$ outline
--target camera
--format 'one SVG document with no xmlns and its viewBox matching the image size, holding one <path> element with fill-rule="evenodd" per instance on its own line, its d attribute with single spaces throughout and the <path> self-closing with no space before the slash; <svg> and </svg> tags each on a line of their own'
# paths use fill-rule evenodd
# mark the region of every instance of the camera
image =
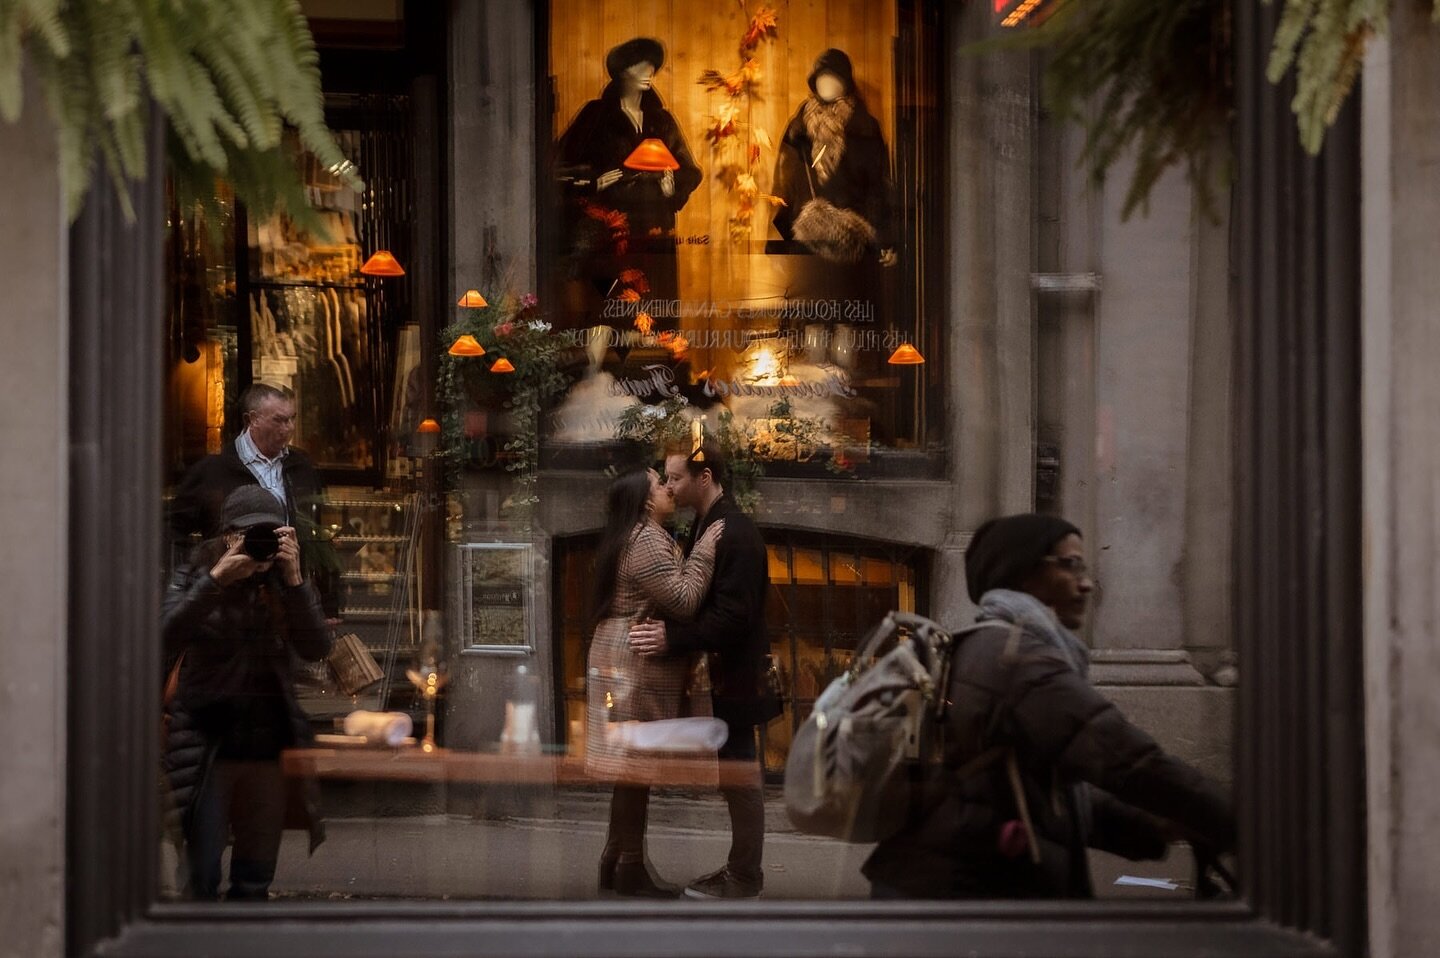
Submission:
<svg viewBox="0 0 1440 958">
<path fill-rule="evenodd" d="M 261 523 L 249 527 L 244 531 L 242 551 L 254 561 L 268 561 L 274 559 L 279 549 L 278 525 Z"/>
</svg>

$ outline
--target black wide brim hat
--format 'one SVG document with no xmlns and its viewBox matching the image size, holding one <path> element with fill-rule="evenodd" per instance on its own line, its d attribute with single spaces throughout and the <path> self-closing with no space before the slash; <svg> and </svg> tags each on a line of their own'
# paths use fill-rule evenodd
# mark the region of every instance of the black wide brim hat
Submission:
<svg viewBox="0 0 1440 958">
<path fill-rule="evenodd" d="M 605 64 L 608 75 L 613 79 L 618 77 L 623 71 L 640 62 L 652 63 L 658 73 L 664 61 L 664 49 L 659 40 L 646 37 L 637 37 L 616 46 L 607 53 Z"/>
<path fill-rule="evenodd" d="M 817 58 L 808 78 L 808 86 L 813 94 L 816 90 L 816 78 L 823 73 L 830 73 L 842 81 L 847 95 L 853 93 L 854 89 L 853 67 L 850 59 L 845 52 L 835 48 L 831 48 L 822 52 Z"/>
</svg>

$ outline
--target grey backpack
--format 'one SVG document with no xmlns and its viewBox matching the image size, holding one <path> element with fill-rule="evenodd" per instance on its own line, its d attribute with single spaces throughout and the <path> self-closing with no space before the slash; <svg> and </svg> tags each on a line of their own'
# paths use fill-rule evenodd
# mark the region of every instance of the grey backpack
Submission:
<svg viewBox="0 0 1440 958">
<path fill-rule="evenodd" d="M 783 791 L 788 816 L 799 831 L 855 842 L 874 842 L 886 838 L 901 826 L 909 806 L 914 773 L 921 762 L 938 760 L 938 730 L 944 717 L 952 648 L 960 638 L 993 623 L 968 626 L 953 637 L 931 620 L 914 614 L 891 612 L 857 649 L 850 668 L 826 687 L 790 746 Z M 966 766 L 966 772 L 1004 757 L 1003 750 L 992 750 Z M 894 648 L 875 659 L 875 654 L 888 639 L 899 634 Z"/>
</svg>

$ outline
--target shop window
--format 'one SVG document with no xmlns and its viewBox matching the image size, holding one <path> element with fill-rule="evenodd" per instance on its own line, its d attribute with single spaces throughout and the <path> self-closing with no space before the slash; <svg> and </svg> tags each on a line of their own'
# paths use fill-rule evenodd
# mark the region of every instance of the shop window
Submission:
<svg viewBox="0 0 1440 958">
<path fill-rule="evenodd" d="M 758 458 L 785 472 L 827 465 L 837 472 L 867 472 L 874 452 L 925 449 L 939 441 L 933 398 L 943 378 L 944 306 L 939 264 L 943 212 L 938 13 L 935 5 L 897 0 L 835 0 L 822 4 L 777 4 L 742 15 L 734 5 L 673 4 L 654 7 L 655 16 L 637 16 L 630 2 L 566 0 L 549 5 L 547 71 L 552 92 L 541 140 L 552 142 L 548 178 L 542 184 L 542 279 L 557 327 L 583 349 L 573 389 L 552 420 L 554 442 L 613 439 L 624 410 L 643 402 L 714 431 L 728 429 Z"/>
</svg>

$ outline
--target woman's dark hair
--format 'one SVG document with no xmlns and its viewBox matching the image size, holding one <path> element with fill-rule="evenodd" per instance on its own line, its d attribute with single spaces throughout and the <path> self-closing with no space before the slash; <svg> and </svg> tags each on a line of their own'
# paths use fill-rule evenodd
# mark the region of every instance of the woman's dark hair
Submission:
<svg viewBox="0 0 1440 958">
<path fill-rule="evenodd" d="M 651 489 L 649 468 L 634 468 L 618 477 L 607 488 L 605 526 L 597 549 L 593 572 L 594 606 L 591 622 L 592 629 L 610 615 L 616 589 L 620 559 L 634 532 L 636 525 L 644 520 Z"/>
</svg>

